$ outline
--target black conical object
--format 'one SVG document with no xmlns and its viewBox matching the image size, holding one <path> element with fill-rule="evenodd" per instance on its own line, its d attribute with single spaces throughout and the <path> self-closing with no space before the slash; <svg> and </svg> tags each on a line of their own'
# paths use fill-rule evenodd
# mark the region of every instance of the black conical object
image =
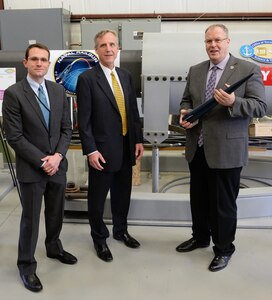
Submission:
<svg viewBox="0 0 272 300">
<path fill-rule="evenodd" d="M 213 96 L 212 98 L 206 101 L 202 104 L 197 107 L 183 117 L 183 120 L 187 121 L 191 123 L 199 119 L 205 114 L 217 105 L 218 103 Z M 255 73 L 251 73 L 251 74 L 245 77 L 228 87 L 224 90 L 226 93 L 230 94 L 233 92 L 251 77 Z"/>
</svg>

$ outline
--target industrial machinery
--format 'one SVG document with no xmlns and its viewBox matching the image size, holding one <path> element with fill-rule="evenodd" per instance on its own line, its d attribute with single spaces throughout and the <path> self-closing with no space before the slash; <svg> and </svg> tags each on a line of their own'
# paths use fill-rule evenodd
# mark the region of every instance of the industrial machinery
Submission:
<svg viewBox="0 0 272 300">
<path fill-rule="evenodd" d="M 160 188 L 160 179 L 164 176 L 161 172 L 182 172 L 186 174 L 188 170 L 182 148 L 177 151 L 160 151 L 163 147 L 184 145 L 186 137 L 181 128 L 169 124 L 169 117 L 178 115 L 180 102 L 186 83 L 186 77 L 190 66 L 207 59 L 203 41 L 203 33 L 208 24 L 190 24 L 190 28 L 185 25 L 183 32 L 175 33 L 147 32 L 143 34 L 142 50 L 120 50 L 120 66 L 129 70 L 132 74 L 135 82 L 140 111 L 143 116 L 143 126 L 146 148 L 152 149 L 152 153 L 146 151 L 141 164 L 142 171 L 151 171 L 152 187 L 144 191 L 137 187 L 133 189 L 131 207 L 129 217 L 130 222 L 145 223 L 158 223 L 162 222 L 172 224 L 190 220 L 189 194 L 185 193 L 163 193 L 169 189 L 166 187 Z M 259 144 L 270 149 L 262 151 L 250 151 L 250 160 L 249 165 L 243 169 L 244 187 L 255 187 L 241 189 L 238 199 L 238 211 L 239 217 L 272 216 L 272 189 L 271 185 L 272 179 L 271 168 L 272 162 L 271 137 L 261 139 L 255 138 L 249 142 L 254 145 Z M 268 115 L 272 115 L 272 59 L 271 40 L 267 40 L 269 33 L 262 24 L 251 22 L 245 27 L 238 25 L 239 31 L 231 29 L 231 53 L 237 57 L 252 60 L 252 56 L 248 54 L 250 50 L 256 48 L 257 56 L 254 61 L 261 66 L 266 87 L 266 92 L 268 107 Z M 23 53 L 0 52 L 0 67 L 17 67 L 18 81 L 26 74 L 21 63 Z M 76 150 L 68 153 L 70 169 L 78 169 L 70 179 L 76 182 L 86 171 L 86 165 L 81 152 Z M 65 207 L 66 212 L 87 212 L 86 187 L 84 197 L 72 198 L 67 197 Z M 189 184 L 186 176 L 170 183 L 169 187 L 184 183 Z M 108 200 L 105 211 L 105 218 L 110 218 L 111 214 Z M 72 144 L 70 149 L 80 149 L 80 143 L 74 148 Z M 257 61 L 258 57 L 267 62 Z M 175 142 L 171 141 L 174 134 Z M 72 184 L 69 188 L 75 188 Z"/>
<path fill-rule="evenodd" d="M 159 190 L 160 162 L 159 153 L 160 147 L 164 146 L 163 142 L 167 140 L 172 131 L 169 131 L 169 114 L 178 114 L 179 106 L 186 83 L 186 77 L 190 66 L 201 62 L 207 59 L 203 41 L 203 32 L 196 31 L 192 35 L 192 31 L 177 33 L 145 33 L 143 43 L 142 82 L 144 110 L 144 138 L 152 144 L 152 192 L 156 194 Z M 270 170 L 272 160 L 271 133 L 269 138 L 261 139 L 264 147 L 268 146 L 263 153 L 249 151 L 249 166 L 244 168 L 242 174 L 242 181 L 246 179 L 254 181 L 259 181 L 264 183 L 263 188 L 251 189 L 242 189 L 238 199 L 238 205 L 240 204 L 243 209 L 239 209 L 240 216 L 258 216 L 258 214 L 270 214 L 272 206 L 271 200 L 272 192 L 271 184 L 272 174 Z M 243 34 L 239 31 L 231 34 L 232 44 L 230 51 L 233 55 L 244 59 L 251 60 L 260 65 L 266 90 L 266 98 L 268 106 L 267 114 L 272 115 L 272 68 L 268 65 L 272 63 L 271 47 L 272 41 L 266 38 L 270 35 L 266 32 L 259 32 L 255 26 L 250 35 Z M 256 193 L 262 195 L 262 200 L 256 196 Z M 260 201 L 264 201 L 261 206 Z M 250 143 L 254 143 L 253 139 Z"/>
</svg>

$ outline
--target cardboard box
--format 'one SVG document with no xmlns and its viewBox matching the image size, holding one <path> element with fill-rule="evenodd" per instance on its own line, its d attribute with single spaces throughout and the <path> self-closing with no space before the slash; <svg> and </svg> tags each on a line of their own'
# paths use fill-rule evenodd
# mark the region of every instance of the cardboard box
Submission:
<svg viewBox="0 0 272 300">
<path fill-rule="evenodd" d="M 142 161 L 138 160 L 137 159 L 135 167 L 134 165 L 133 167 L 132 174 L 132 185 L 135 186 L 139 186 L 141 183 L 141 162 Z"/>
<path fill-rule="evenodd" d="M 252 137 L 271 137 L 272 135 L 272 122 L 260 122 L 262 123 L 258 123 L 250 124 L 249 127 L 249 136 Z"/>
</svg>

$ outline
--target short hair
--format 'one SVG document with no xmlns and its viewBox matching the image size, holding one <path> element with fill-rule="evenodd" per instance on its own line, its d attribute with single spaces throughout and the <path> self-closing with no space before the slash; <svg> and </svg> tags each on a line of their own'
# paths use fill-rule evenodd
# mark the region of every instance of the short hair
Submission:
<svg viewBox="0 0 272 300">
<path fill-rule="evenodd" d="M 116 31 L 114 30 L 105 29 L 100 31 L 95 35 L 94 40 L 95 45 L 94 48 L 97 48 L 98 46 L 98 39 L 102 38 L 102 37 L 108 33 L 109 33 L 113 34 L 116 38 L 117 42 L 117 46 L 119 44 L 118 37 L 118 35 Z"/>
<path fill-rule="evenodd" d="M 28 60 L 29 54 L 30 49 L 35 48 L 37 48 L 45 50 L 48 52 L 48 59 L 50 59 L 50 51 L 47 46 L 44 45 L 40 43 L 35 43 L 30 45 L 29 45 L 25 52 L 25 59 Z"/>
<path fill-rule="evenodd" d="M 228 38 L 229 36 L 229 31 L 227 27 L 223 24 L 214 24 L 210 25 L 210 26 L 206 28 L 205 33 L 206 34 L 208 30 L 213 29 L 217 27 L 221 28 L 225 33 Z"/>
</svg>

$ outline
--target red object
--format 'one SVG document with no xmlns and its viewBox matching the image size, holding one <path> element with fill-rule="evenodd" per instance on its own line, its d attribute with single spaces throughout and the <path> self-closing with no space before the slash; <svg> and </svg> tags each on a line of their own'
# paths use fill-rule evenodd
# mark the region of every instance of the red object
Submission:
<svg viewBox="0 0 272 300">
<path fill-rule="evenodd" d="M 272 66 L 266 67 L 268 66 L 260 66 L 262 74 L 263 82 L 265 86 L 272 86 Z"/>
</svg>

